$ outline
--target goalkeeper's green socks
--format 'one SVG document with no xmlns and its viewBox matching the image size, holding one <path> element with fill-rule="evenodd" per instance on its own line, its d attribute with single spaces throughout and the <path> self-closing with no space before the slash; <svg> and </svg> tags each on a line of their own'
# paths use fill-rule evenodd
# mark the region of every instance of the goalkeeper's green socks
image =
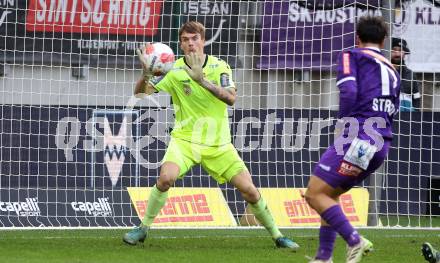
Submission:
<svg viewBox="0 0 440 263">
<path fill-rule="evenodd" d="M 253 204 L 249 203 L 251 210 L 255 216 L 258 221 L 266 228 L 271 235 L 274 240 L 283 236 L 276 225 L 275 224 L 274 220 L 270 211 L 268 208 L 266 203 L 262 196 L 260 196 L 260 198 L 257 203 Z"/>
<path fill-rule="evenodd" d="M 141 227 L 145 229 L 145 228 L 149 228 L 160 211 L 165 204 L 168 196 L 168 191 L 165 192 L 161 192 L 155 185 L 152 189 L 149 197 L 148 202 L 147 208 L 143 219 Z"/>
</svg>

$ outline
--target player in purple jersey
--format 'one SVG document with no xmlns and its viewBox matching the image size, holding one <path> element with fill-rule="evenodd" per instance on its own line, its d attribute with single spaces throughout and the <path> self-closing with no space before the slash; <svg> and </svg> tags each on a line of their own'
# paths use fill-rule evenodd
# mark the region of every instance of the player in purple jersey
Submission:
<svg viewBox="0 0 440 263">
<path fill-rule="evenodd" d="M 382 18 L 366 16 L 359 20 L 356 31 L 358 48 L 342 52 L 339 58 L 337 72 L 337 85 L 340 91 L 340 99 L 339 120 L 336 129 L 341 131 L 339 136 L 335 136 L 335 141 L 322 156 L 311 177 L 305 194 L 305 198 L 309 205 L 321 215 L 321 224 L 319 236 L 319 246 L 316 256 L 311 262 L 316 263 L 326 263 L 332 262 L 333 248 L 337 233 L 341 235 L 348 244 L 346 263 L 360 262 L 363 255 L 372 250 L 372 243 L 357 233 L 344 214 L 338 202 L 339 196 L 363 180 L 382 164 L 387 154 L 392 137 L 392 120 L 399 107 L 400 78 L 393 66 L 381 53 L 380 48 L 384 47 L 384 41 L 388 33 L 386 24 Z"/>
</svg>

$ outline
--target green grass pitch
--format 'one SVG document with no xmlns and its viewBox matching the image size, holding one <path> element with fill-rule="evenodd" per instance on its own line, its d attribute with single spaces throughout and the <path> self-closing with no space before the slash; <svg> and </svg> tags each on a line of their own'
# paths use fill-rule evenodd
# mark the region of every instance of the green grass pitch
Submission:
<svg viewBox="0 0 440 263">
<path fill-rule="evenodd" d="M 0 230 L 0 262 L 122 262 L 205 262 L 209 263 L 216 262 L 308 262 L 306 256 L 313 256 L 317 247 L 318 229 L 284 229 L 283 233 L 298 242 L 301 246 L 301 250 L 295 253 L 291 251 L 275 249 L 273 243 L 264 230 L 260 229 L 225 230 L 193 229 L 176 230 L 172 229 L 152 229 L 144 245 L 130 246 L 122 243 L 122 236 L 127 230 L 89 230 L 82 230 Z M 420 250 L 421 244 L 426 241 L 440 247 L 440 230 L 389 230 L 361 229 L 360 232 L 374 243 L 374 252 L 361 262 L 424 262 Z M 334 262 L 345 262 L 345 243 L 338 237 L 334 257 Z"/>
</svg>

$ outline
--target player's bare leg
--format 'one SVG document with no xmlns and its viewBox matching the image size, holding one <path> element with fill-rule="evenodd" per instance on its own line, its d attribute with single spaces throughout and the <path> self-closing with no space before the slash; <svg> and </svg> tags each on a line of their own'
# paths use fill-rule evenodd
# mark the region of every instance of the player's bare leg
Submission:
<svg viewBox="0 0 440 263">
<path fill-rule="evenodd" d="M 273 217 L 264 199 L 259 192 L 253 183 L 249 172 L 246 170 L 241 172 L 237 175 L 232 178 L 231 182 L 241 193 L 243 197 L 249 204 L 253 213 L 257 219 L 266 229 L 271 235 L 277 247 L 282 248 L 287 248 L 291 249 L 295 251 L 299 249 L 299 245 L 290 239 L 283 236 L 283 235 L 275 224 Z"/>
<path fill-rule="evenodd" d="M 148 200 L 148 205 L 144 217 L 140 226 L 136 227 L 124 235 L 123 240 L 126 244 L 135 245 L 140 242 L 143 243 L 147 235 L 148 230 L 151 225 L 158 214 L 164 205 L 167 199 L 168 193 L 169 188 L 173 185 L 177 178 L 180 170 L 179 166 L 174 163 L 170 162 L 165 162 L 161 168 L 160 175 L 155 186 L 153 187 Z"/>
</svg>

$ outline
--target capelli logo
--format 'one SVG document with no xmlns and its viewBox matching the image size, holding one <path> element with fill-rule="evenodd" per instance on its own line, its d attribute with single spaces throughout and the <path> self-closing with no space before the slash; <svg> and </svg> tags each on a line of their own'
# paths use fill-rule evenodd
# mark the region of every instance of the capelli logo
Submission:
<svg viewBox="0 0 440 263">
<path fill-rule="evenodd" d="M 87 215 L 95 216 L 95 217 L 99 216 L 103 217 L 112 216 L 112 210 L 107 198 L 98 198 L 97 202 L 71 202 L 71 206 L 74 211 L 79 212 L 86 212 Z"/>
<path fill-rule="evenodd" d="M 41 212 L 38 203 L 38 199 L 36 198 L 27 198 L 26 197 L 25 202 L 0 202 L 0 211 L 7 212 L 15 212 L 17 216 L 40 216 Z"/>
</svg>

